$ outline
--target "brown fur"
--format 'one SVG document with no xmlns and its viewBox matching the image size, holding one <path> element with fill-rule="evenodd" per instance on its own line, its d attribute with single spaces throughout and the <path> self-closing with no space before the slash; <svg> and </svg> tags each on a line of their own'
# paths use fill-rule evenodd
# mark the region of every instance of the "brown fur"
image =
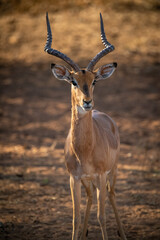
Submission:
<svg viewBox="0 0 160 240">
<path fill-rule="evenodd" d="M 118 129 L 114 121 L 107 115 L 101 112 L 94 110 L 90 110 L 93 106 L 93 92 L 94 86 L 92 84 L 96 76 L 96 80 L 106 78 L 103 74 L 103 70 L 107 65 L 102 66 L 98 71 L 94 73 L 84 70 L 74 73 L 70 73 L 65 67 L 56 65 L 53 69 L 53 72 L 58 79 L 62 80 L 66 80 L 72 84 L 71 97 L 72 104 L 71 127 L 65 145 L 65 155 L 66 165 L 70 175 L 70 184 L 73 206 L 73 225 L 72 240 L 77 240 L 81 219 L 80 209 L 81 191 L 81 183 L 83 184 L 86 190 L 88 198 L 81 239 L 86 239 L 87 227 L 90 209 L 92 204 L 93 192 L 96 187 L 97 191 L 97 198 L 98 208 L 97 215 L 101 228 L 103 240 L 108 240 L 106 229 L 105 220 L 105 206 L 106 190 L 108 189 L 109 198 L 114 211 L 120 234 L 123 240 L 126 240 L 125 234 L 119 217 L 116 205 L 114 188 L 116 180 L 117 161 L 118 159 L 120 144 Z"/>
<path fill-rule="evenodd" d="M 107 115 L 98 111 L 93 110 L 88 112 L 84 115 L 80 115 L 77 110 L 77 105 L 81 105 L 83 99 L 88 100 L 93 100 L 93 90 L 92 83 L 94 79 L 93 73 L 87 72 L 84 75 L 82 72 L 78 72 L 75 77 L 77 81 L 80 88 L 76 89 L 72 88 L 72 109 L 71 128 L 68 136 L 66 141 L 65 150 L 66 165 L 69 172 L 80 179 L 83 174 L 92 175 L 97 173 L 101 174 L 112 169 L 115 164 L 118 157 L 119 147 L 119 137 L 117 127 L 114 121 Z M 82 91 L 84 84 L 88 86 L 89 95 Z M 115 156 L 114 159 L 110 159 L 111 154 Z"/>
</svg>

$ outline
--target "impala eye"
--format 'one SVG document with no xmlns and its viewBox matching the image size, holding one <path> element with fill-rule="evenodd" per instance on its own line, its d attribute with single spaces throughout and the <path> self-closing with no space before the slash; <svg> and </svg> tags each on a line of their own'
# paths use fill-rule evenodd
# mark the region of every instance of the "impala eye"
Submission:
<svg viewBox="0 0 160 240">
<path fill-rule="evenodd" d="M 96 80 L 95 79 L 92 83 L 93 87 L 96 83 Z"/>
<path fill-rule="evenodd" d="M 74 85 L 72 86 L 78 87 L 78 85 L 76 81 L 74 80 L 73 80 L 70 82 Z"/>
</svg>

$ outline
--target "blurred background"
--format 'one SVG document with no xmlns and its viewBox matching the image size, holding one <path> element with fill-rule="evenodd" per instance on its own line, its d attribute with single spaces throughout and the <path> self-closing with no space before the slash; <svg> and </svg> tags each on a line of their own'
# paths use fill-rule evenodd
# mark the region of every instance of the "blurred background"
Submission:
<svg viewBox="0 0 160 240">
<path fill-rule="evenodd" d="M 120 131 L 121 143 L 121 150 L 116 191 L 119 211 L 125 230 L 128 239 L 160 239 L 159 219 L 160 215 L 160 195 L 159 184 L 160 178 L 159 149 L 160 145 L 159 136 L 160 123 L 159 119 L 160 99 L 159 91 L 160 87 L 159 78 L 160 57 L 159 52 L 160 35 L 159 26 L 159 13 L 160 5 L 158 0 L 118 0 L 60 0 L 31 0 L 0 0 L 0 239 L 20 240 L 29 239 L 71 239 L 72 223 L 72 206 L 69 185 L 69 176 L 65 168 L 63 150 L 64 144 L 70 125 L 70 87 L 67 83 L 56 80 L 51 73 L 50 66 L 51 62 L 65 64 L 60 60 L 47 54 L 43 51 L 46 39 L 46 29 L 45 14 L 48 10 L 53 36 L 53 47 L 66 54 L 82 67 L 86 67 L 91 59 L 103 48 L 100 37 L 99 15 L 100 11 L 103 16 L 105 31 L 108 39 L 115 47 L 115 51 L 102 59 L 96 67 L 106 63 L 117 62 L 118 68 L 111 78 L 96 85 L 95 92 L 95 108 L 108 114 L 116 121 Z M 88 239 L 101 239 L 101 233 L 96 217 L 96 204 L 94 204 L 90 218 Z M 106 205 L 108 235 L 110 239 L 117 239 L 117 228 L 113 213 L 107 200 Z M 85 207 L 85 194 L 83 190 L 82 195 L 82 211 Z"/>
</svg>

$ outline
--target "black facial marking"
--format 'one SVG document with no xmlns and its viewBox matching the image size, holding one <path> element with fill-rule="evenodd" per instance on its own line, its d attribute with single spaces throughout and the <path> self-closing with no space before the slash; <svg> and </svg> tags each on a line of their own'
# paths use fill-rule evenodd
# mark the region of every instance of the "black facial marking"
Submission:
<svg viewBox="0 0 160 240">
<path fill-rule="evenodd" d="M 82 73 L 85 74 L 85 70 L 82 70 Z"/>
<path fill-rule="evenodd" d="M 89 92 L 88 85 L 86 84 L 83 85 L 83 90 L 86 95 L 89 96 Z"/>
</svg>

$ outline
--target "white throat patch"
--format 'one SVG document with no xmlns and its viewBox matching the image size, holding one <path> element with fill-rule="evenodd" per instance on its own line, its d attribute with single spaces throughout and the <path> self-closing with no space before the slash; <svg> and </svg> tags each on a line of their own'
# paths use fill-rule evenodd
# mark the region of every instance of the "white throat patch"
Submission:
<svg viewBox="0 0 160 240">
<path fill-rule="evenodd" d="M 88 112 L 84 110 L 81 106 L 77 106 L 77 110 L 79 114 L 83 115 L 87 113 Z"/>
</svg>

